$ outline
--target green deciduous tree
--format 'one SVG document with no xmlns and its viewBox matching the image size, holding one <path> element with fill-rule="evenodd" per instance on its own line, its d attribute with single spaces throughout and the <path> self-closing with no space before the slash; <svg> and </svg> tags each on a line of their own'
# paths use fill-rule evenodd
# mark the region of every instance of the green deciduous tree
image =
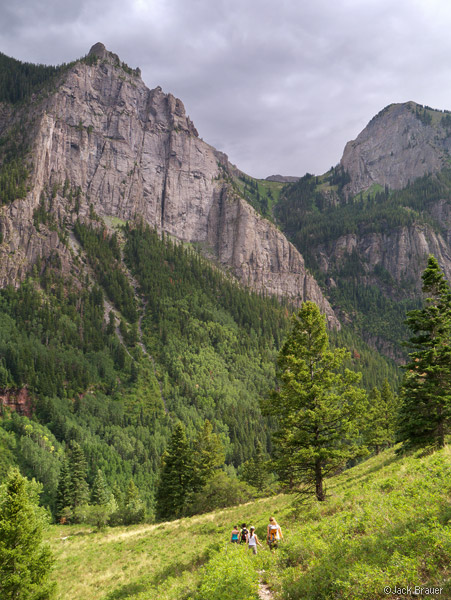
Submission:
<svg viewBox="0 0 451 600">
<path fill-rule="evenodd" d="M 324 479 L 344 467 L 348 461 L 362 453 L 362 448 L 359 444 L 359 421 L 366 398 L 365 392 L 356 385 L 360 379 L 360 375 L 343 368 L 343 362 L 350 355 L 344 348 L 330 350 L 325 320 L 314 302 L 305 302 L 297 315 L 292 317 L 292 329 L 279 354 L 278 367 L 279 388 L 274 391 L 269 401 L 263 403 L 264 412 L 275 416 L 278 421 L 278 430 L 274 437 L 277 452 L 274 466 L 282 480 L 296 490 L 304 492 L 314 492 L 319 501 L 325 500 Z"/>
<path fill-rule="evenodd" d="M 43 544 L 42 535 L 44 517 L 38 506 L 38 493 L 25 478 L 21 476 L 17 469 L 12 469 L 9 474 L 4 489 L 0 491 L 0 597 L 4 600 L 48 600 L 54 596 L 54 585 L 49 582 L 48 578 L 53 562 L 53 558 L 49 548 Z"/>
<path fill-rule="evenodd" d="M 401 405 L 398 436 L 403 443 L 402 449 L 429 447 L 442 448 L 445 443 L 445 436 L 451 429 L 451 289 L 442 272 L 436 259 L 430 255 L 427 267 L 423 274 L 423 291 L 427 296 L 423 308 L 411 311 L 407 314 L 407 323 L 412 333 L 410 344 L 414 351 L 409 354 L 410 360 L 405 366 L 405 373 L 401 391 Z"/>
<path fill-rule="evenodd" d="M 141 499 L 139 491 L 133 480 L 130 480 L 126 491 L 124 500 L 123 517 L 123 523 L 126 525 L 139 523 L 143 521 L 145 516 L 145 506 Z"/>
</svg>

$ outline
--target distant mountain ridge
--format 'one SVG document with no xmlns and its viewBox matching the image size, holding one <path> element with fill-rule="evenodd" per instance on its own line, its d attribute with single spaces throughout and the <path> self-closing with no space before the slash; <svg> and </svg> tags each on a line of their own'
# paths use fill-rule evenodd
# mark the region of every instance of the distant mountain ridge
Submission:
<svg viewBox="0 0 451 600">
<path fill-rule="evenodd" d="M 275 208 L 275 215 L 282 228 L 306 258 L 307 265 L 322 283 L 323 288 L 342 321 L 353 323 L 363 337 L 392 357 L 403 355 L 398 343 L 406 334 L 403 324 L 406 310 L 415 306 L 421 299 L 421 276 L 429 254 L 435 255 L 447 277 L 451 281 L 451 113 L 408 102 L 388 106 L 375 116 L 355 140 L 347 143 L 341 161 L 335 168 L 321 176 L 306 176 L 297 182 L 285 187 Z"/>
<path fill-rule="evenodd" d="M 419 105 L 411 101 L 401 104 L 393 104 L 386 107 L 374 117 L 356 139 L 347 143 L 340 164 L 350 176 L 351 181 L 346 188 L 346 194 L 351 197 L 375 184 L 386 185 L 391 189 L 401 189 L 421 176 L 438 172 L 451 163 L 451 114 Z"/>
<path fill-rule="evenodd" d="M 297 176 L 282 176 L 284 175 L 276 174 L 278 175 L 273 175 L 266 177 L 266 181 L 271 181 L 283 183 L 292 183 L 297 181 L 301 178 Z"/>
</svg>

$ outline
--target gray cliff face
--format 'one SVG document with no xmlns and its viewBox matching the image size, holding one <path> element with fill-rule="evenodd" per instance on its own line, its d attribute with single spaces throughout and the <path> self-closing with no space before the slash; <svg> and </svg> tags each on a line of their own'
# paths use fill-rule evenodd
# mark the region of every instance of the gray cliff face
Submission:
<svg viewBox="0 0 451 600">
<path fill-rule="evenodd" d="M 79 190 L 81 199 L 79 212 L 82 217 L 89 215 L 91 203 L 97 215 L 127 220 L 139 218 L 182 241 L 198 242 L 214 251 L 218 259 L 246 284 L 257 290 L 290 298 L 296 301 L 308 299 L 316 301 L 326 314 L 331 325 L 339 326 L 338 321 L 315 281 L 306 271 L 301 255 L 272 224 L 258 215 L 227 183 L 228 158 L 201 140 L 181 101 L 157 88 L 149 90 L 141 80 L 139 70 L 132 70 L 123 65 L 117 56 L 108 52 L 102 44 L 96 44 L 89 53 L 96 63 L 80 62 L 66 72 L 55 93 L 31 109 L 35 123 L 33 131 L 33 172 L 28 197 L 0 209 L 0 226 L 4 241 L 0 248 L 0 285 L 18 282 L 38 257 L 46 257 L 56 249 L 69 266 L 71 253 L 60 241 L 56 232 L 41 226 L 38 233 L 33 224 L 33 213 L 48 190 L 58 189 L 52 203 L 56 220 L 73 219 L 66 200 L 60 192 L 66 180 L 72 190 Z"/>
<path fill-rule="evenodd" d="M 440 112 L 422 108 L 412 102 L 402 104 L 394 104 L 387 107 L 371 120 L 367 127 L 361 132 L 357 138 L 346 145 L 340 164 L 350 175 L 351 181 L 345 188 L 347 195 L 353 195 L 372 186 L 373 184 L 386 185 L 391 189 L 401 189 L 411 181 L 428 173 L 440 171 L 447 163 L 451 146 L 447 116 Z"/>
<path fill-rule="evenodd" d="M 339 327 L 339 323 L 315 280 L 306 270 L 303 258 L 297 250 L 276 227 L 260 217 L 253 208 L 235 194 L 223 189 L 209 214 L 207 244 L 214 249 L 215 254 L 224 265 L 229 265 L 240 280 L 253 289 L 266 290 L 278 296 L 291 298 L 297 303 L 308 300 L 314 301 L 326 315 L 329 325 L 335 327 Z M 260 283 L 264 281 L 264 288 Z"/>
<path fill-rule="evenodd" d="M 379 279 L 374 274 L 374 268 L 382 267 L 402 289 L 411 288 L 411 292 L 420 296 L 422 283 L 421 276 L 426 266 L 428 254 L 432 254 L 436 257 L 443 269 L 446 277 L 451 281 L 451 254 L 448 240 L 451 236 L 451 227 L 446 234 L 438 234 L 428 224 L 418 224 L 410 226 L 393 228 L 384 233 L 370 233 L 361 235 L 351 234 L 341 237 L 329 244 L 327 248 L 322 246 L 317 248 L 315 253 L 322 270 L 327 273 L 333 268 L 338 269 L 354 251 L 361 258 L 367 283 L 378 283 Z M 386 290 L 389 294 L 391 286 Z"/>
</svg>

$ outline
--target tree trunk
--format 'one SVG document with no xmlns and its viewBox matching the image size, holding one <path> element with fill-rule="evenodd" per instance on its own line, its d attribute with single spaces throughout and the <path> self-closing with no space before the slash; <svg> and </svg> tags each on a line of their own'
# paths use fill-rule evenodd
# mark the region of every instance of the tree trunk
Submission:
<svg viewBox="0 0 451 600">
<path fill-rule="evenodd" d="M 438 411 L 438 415 L 439 421 L 438 419 L 437 435 L 438 447 L 440 448 L 444 448 L 445 444 L 444 418 L 442 408 L 443 407 L 439 406 Z"/>
<path fill-rule="evenodd" d="M 315 484 L 316 496 L 318 501 L 324 501 L 325 495 L 323 488 L 323 477 L 321 463 L 318 459 L 315 464 Z"/>
</svg>

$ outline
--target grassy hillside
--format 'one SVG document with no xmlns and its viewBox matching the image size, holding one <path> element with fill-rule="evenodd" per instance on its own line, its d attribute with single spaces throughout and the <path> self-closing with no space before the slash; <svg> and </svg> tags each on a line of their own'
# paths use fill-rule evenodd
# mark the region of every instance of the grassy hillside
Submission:
<svg viewBox="0 0 451 600">
<path fill-rule="evenodd" d="M 252 600 L 259 578 L 266 580 L 272 588 L 274 598 L 296 600 L 332 599 L 369 600 L 412 597 L 396 593 L 395 587 L 442 587 L 441 595 L 423 593 L 423 598 L 451 598 L 451 508 L 449 500 L 451 491 L 451 452 L 448 446 L 443 451 L 424 457 L 417 455 L 398 459 L 392 449 L 342 474 L 330 482 L 329 497 L 324 503 L 313 503 L 292 509 L 290 497 L 279 496 L 204 515 L 163 524 L 111 529 L 96 533 L 79 526 L 51 528 L 49 538 L 57 559 L 54 577 L 58 582 L 60 600 L 173 599 Z M 271 555 L 266 548 L 256 557 L 246 555 L 244 549 L 232 547 L 228 542 L 232 526 L 243 521 L 256 526 L 259 537 L 264 540 L 267 520 L 273 513 L 282 525 L 285 539 L 277 553 Z M 392 589 L 385 594 L 384 587 L 388 586 Z"/>
</svg>

